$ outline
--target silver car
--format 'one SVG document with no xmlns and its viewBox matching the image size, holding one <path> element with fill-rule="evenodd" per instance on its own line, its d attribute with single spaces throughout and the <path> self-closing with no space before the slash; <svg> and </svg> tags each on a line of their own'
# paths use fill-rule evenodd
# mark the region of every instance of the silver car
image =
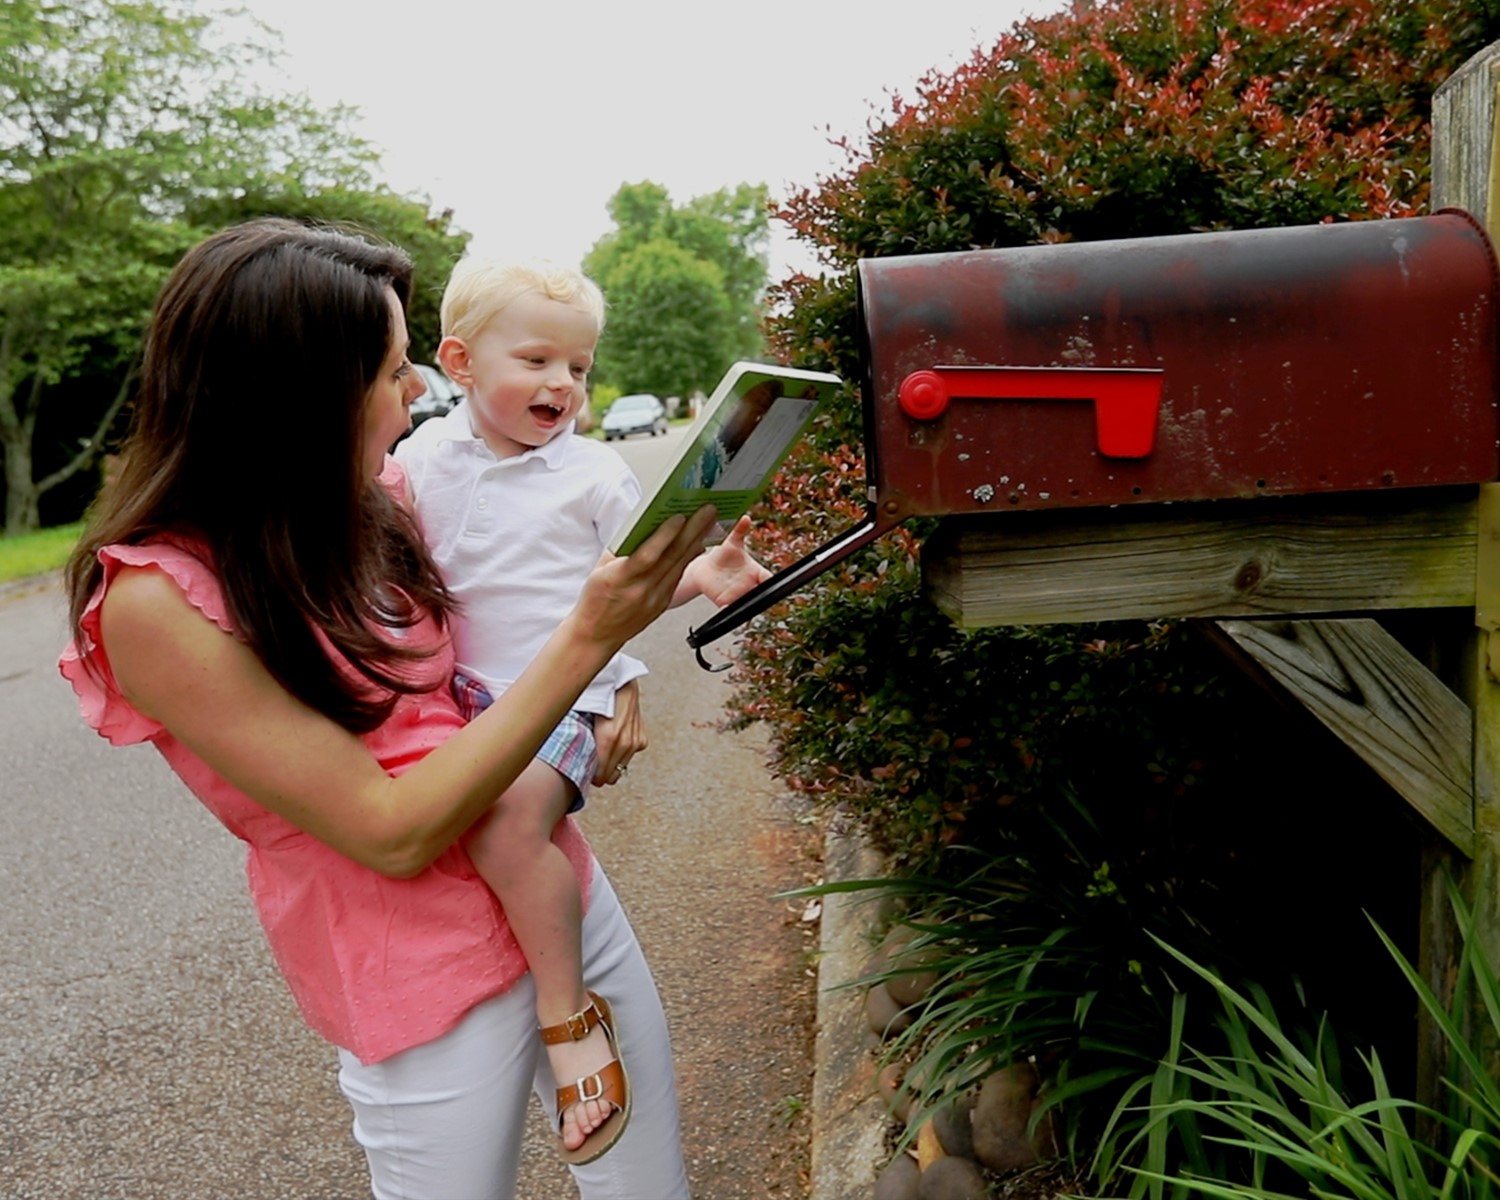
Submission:
<svg viewBox="0 0 1500 1200">
<path fill-rule="evenodd" d="M 665 406 L 656 396 L 648 394 L 630 394 L 619 397 L 612 403 L 600 422 L 606 441 L 626 437 L 633 433 L 650 433 L 653 437 L 667 433 L 668 426 Z"/>
<path fill-rule="evenodd" d="M 426 385 L 426 391 L 411 404 L 412 428 L 430 418 L 445 415 L 463 398 L 463 391 L 438 368 L 423 364 L 413 364 Z"/>
</svg>

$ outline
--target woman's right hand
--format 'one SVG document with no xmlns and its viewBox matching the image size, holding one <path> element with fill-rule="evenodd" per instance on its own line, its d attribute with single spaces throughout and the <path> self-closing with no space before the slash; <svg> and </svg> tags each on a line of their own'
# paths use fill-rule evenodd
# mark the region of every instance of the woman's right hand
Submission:
<svg viewBox="0 0 1500 1200">
<path fill-rule="evenodd" d="M 704 548 L 704 541 L 717 518 L 713 505 L 705 505 L 690 517 L 672 516 L 627 558 L 605 554 L 590 575 L 572 615 L 578 635 L 617 649 L 646 627 L 667 609 L 685 568 Z"/>
</svg>

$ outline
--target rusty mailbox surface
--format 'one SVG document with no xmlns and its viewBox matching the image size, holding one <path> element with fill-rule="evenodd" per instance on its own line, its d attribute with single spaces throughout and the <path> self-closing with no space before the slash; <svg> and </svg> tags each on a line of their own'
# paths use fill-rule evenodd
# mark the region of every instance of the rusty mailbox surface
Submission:
<svg viewBox="0 0 1500 1200">
<path fill-rule="evenodd" d="M 1047 507 L 1230 498 L 1473 482 L 1497 478 L 1495 258 L 1482 231 L 1465 213 L 1447 212 L 1423 218 L 865 260 L 858 267 L 869 468 L 875 501 L 887 518 Z"/>
<path fill-rule="evenodd" d="M 908 517 L 1435 486 L 1497 479 L 1496 261 L 1484 232 L 1466 213 L 1449 210 L 1429 217 L 864 260 L 857 267 L 869 503 L 865 521 L 724 609 L 688 637 L 695 648 L 720 637 Z"/>
</svg>

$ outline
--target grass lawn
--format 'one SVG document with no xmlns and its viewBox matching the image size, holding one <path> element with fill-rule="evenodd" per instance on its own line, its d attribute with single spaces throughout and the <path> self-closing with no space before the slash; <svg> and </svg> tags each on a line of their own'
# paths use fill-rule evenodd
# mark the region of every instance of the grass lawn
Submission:
<svg viewBox="0 0 1500 1200">
<path fill-rule="evenodd" d="M 13 537 L 0 536 L 0 583 L 41 575 L 60 568 L 66 560 L 83 527 L 80 522 Z"/>
</svg>

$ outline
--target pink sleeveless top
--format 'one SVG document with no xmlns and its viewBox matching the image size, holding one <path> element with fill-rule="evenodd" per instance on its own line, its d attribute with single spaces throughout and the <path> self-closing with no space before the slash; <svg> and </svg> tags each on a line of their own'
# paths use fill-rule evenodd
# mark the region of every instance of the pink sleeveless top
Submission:
<svg viewBox="0 0 1500 1200">
<path fill-rule="evenodd" d="M 234 632 L 217 578 L 185 542 L 159 541 L 137 546 L 112 545 L 99 552 L 105 579 L 85 610 L 82 644 L 70 643 L 59 660 L 60 671 L 76 691 L 84 720 L 114 746 L 151 742 L 196 797 L 247 847 L 247 873 L 251 894 L 274 956 L 306 1021 L 319 1034 L 370 1064 L 444 1035 L 476 1004 L 508 989 L 528 968 L 498 902 L 457 844 L 413 879 L 385 878 L 335 851 L 235 789 L 156 722 L 136 711 L 117 689 L 100 636 L 99 605 L 121 568 L 155 567 L 173 579 L 197 609 L 227 632 Z M 398 776 L 464 724 L 446 684 L 429 693 L 401 696 L 387 722 L 361 738 L 374 758 L 393 776 Z M 571 818 L 561 824 L 553 839 L 572 863 L 586 897 L 593 855 Z M 408 639 L 439 647 L 429 667 L 446 681 L 454 661 L 450 642 L 430 618 L 408 632 Z"/>
</svg>

